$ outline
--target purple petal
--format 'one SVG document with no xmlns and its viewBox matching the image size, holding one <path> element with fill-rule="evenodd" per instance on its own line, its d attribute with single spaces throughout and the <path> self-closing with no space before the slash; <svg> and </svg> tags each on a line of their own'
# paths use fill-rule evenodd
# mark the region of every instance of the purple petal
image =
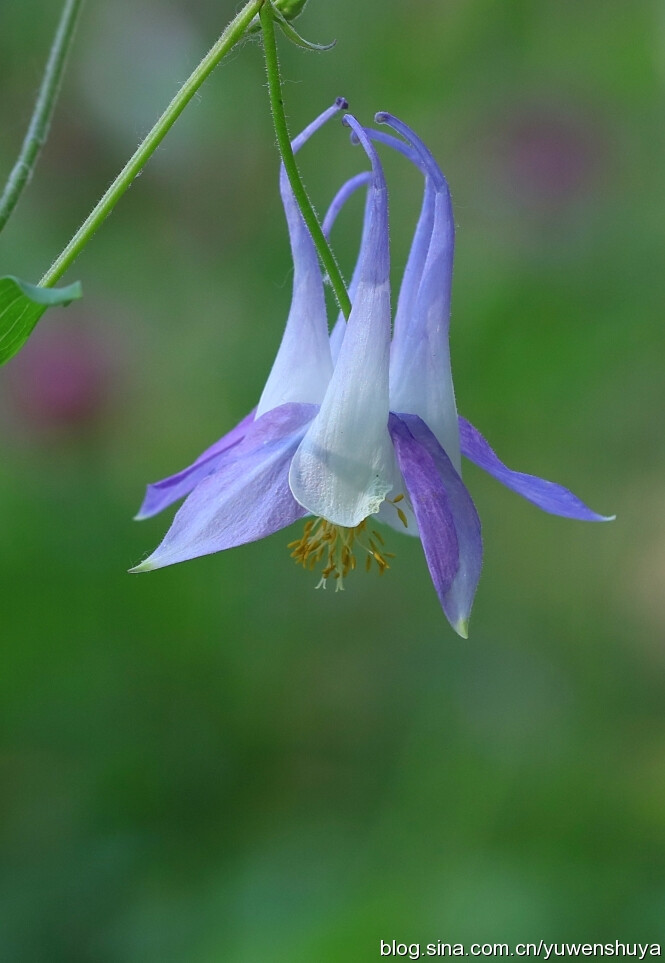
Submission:
<svg viewBox="0 0 665 963">
<path fill-rule="evenodd" d="M 343 97 L 337 97 L 334 103 L 320 114 L 295 137 L 292 140 L 291 144 L 293 152 L 297 153 L 300 149 L 311 137 L 315 133 L 329 120 L 336 116 L 340 111 L 348 109 L 348 101 Z"/>
<path fill-rule="evenodd" d="M 252 453 L 260 446 L 290 435 L 308 426 L 317 413 L 319 407 L 309 404 L 302 404 L 290 403 L 274 409 L 259 417 L 248 428 L 243 439 L 233 451 L 231 457 L 235 458 Z"/>
<path fill-rule="evenodd" d="M 427 175 L 427 166 L 414 148 L 385 131 L 368 128 L 367 133 L 372 140 L 386 145 L 402 154 L 426 176 L 424 195 L 421 210 L 401 283 L 396 310 L 391 348 L 391 364 L 395 370 L 400 367 L 400 357 L 408 348 L 407 338 L 413 315 L 416 300 L 430 244 L 434 217 L 434 190 L 431 179 Z"/>
<path fill-rule="evenodd" d="M 431 215 L 427 224 L 426 215 L 430 213 L 430 207 L 424 205 L 402 282 L 395 321 L 395 331 L 400 327 L 400 319 L 409 316 L 412 301 L 416 294 L 429 244 L 431 229 Z M 336 219 L 344 205 L 356 190 L 371 183 L 373 173 L 366 171 L 352 177 L 340 189 L 332 201 L 324 219 L 322 228 L 325 235 L 328 238 Z M 385 144 L 402 153 L 418 166 L 423 166 L 418 154 L 408 145 L 393 136 L 381 131 L 365 128 L 365 132 L 371 139 Z M 368 229 L 370 221 L 368 206 L 366 206 L 360 250 L 348 291 L 352 304 L 358 283 L 361 266 L 367 255 L 367 247 L 370 242 Z M 342 312 L 340 312 L 330 337 L 330 345 L 333 363 L 336 364 L 346 328 L 346 321 Z M 352 142 L 359 143 L 357 134 L 352 132 Z"/>
<path fill-rule="evenodd" d="M 175 474 L 157 482 L 148 485 L 142 505 L 135 519 L 142 520 L 153 516 L 186 495 L 204 478 L 215 470 L 222 456 L 237 445 L 244 437 L 250 425 L 254 422 L 255 410 L 253 410 L 229 432 L 202 453 L 193 464 Z"/>
<path fill-rule="evenodd" d="M 396 371 L 400 366 L 400 358 L 408 348 L 408 335 L 416 304 L 416 300 L 430 244 L 434 215 L 434 193 L 430 182 L 426 179 L 421 211 L 414 235 L 409 255 L 402 279 L 395 317 L 393 340 L 391 347 L 391 361 Z"/>
<path fill-rule="evenodd" d="M 323 281 L 317 252 L 282 164 L 280 170 L 280 190 L 287 222 L 294 267 L 292 302 L 282 340 L 257 408 L 259 415 L 289 402 L 318 403 L 322 401 L 333 368 L 328 336 L 328 324 Z M 298 151 L 322 125 L 344 107 L 345 101 L 339 98 L 332 107 L 325 111 L 292 142 L 294 152 Z"/>
<path fill-rule="evenodd" d="M 432 457 L 413 437 L 404 422 L 397 415 L 390 414 L 389 427 L 397 458 L 416 517 L 433 583 L 443 606 L 445 596 L 452 584 L 459 566 L 459 549 L 456 531 L 446 492 Z"/>
<path fill-rule="evenodd" d="M 425 164 L 417 151 L 409 144 L 384 131 L 373 128 L 365 128 L 367 134 L 372 141 L 384 144 L 399 152 L 408 159 L 425 174 L 427 173 Z M 355 139 L 355 135 L 352 135 L 352 139 Z M 388 116 L 380 114 L 379 116 Z"/>
<path fill-rule="evenodd" d="M 213 473 L 200 482 L 177 513 L 169 530 L 160 545 L 151 556 L 131 571 L 145 572 L 256 540 L 287 526 L 307 513 L 293 498 L 288 483 L 289 466 L 313 413 L 312 406 L 288 405 L 269 412 L 256 422 L 251 440 L 248 435 L 236 449 L 237 455 L 227 460 Z"/>
<path fill-rule="evenodd" d="M 444 448 L 456 469 L 460 472 L 459 433 L 448 342 L 455 230 L 450 194 L 446 180 L 430 151 L 406 124 L 389 114 L 382 112 L 375 115 L 378 122 L 387 124 L 404 136 L 419 156 L 418 166 L 425 171 L 427 179 L 423 208 L 412 247 L 407 285 L 402 296 L 402 312 L 397 321 L 391 351 L 390 390 L 391 410 L 419 415 L 427 424 Z M 428 227 L 429 241 L 426 249 Z"/>
<path fill-rule="evenodd" d="M 603 516 L 594 512 L 569 490 L 557 484 L 535 476 L 511 470 L 497 456 L 480 432 L 465 419 L 459 416 L 461 450 L 463 455 L 493 476 L 504 485 L 531 501 L 546 512 L 565 517 L 588 521 L 606 521 L 613 520 L 615 516 Z"/>
<path fill-rule="evenodd" d="M 432 579 L 443 609 L 453 628 L 465 639 L 468 634 L 468 621 L 482 566 L 482 545 L 480 521 L 470 496 L 448 457 L 433 434 L 419 417 L 407 414 L 391 415 L 389 425 L 397 457 L 418 523 L 420 535 Z"/>
<path fill-rule="evenodd" d="M 322 226 L 322 231 L 328 240 L 334 224 L 342 209 L 348 201 L 358 189 L 368 186 L 372 179 L 372 175 L 371 171 L 363 171 L 346 181 L 338 191 L 330 204 L 323 221 Z"/>
</svg>

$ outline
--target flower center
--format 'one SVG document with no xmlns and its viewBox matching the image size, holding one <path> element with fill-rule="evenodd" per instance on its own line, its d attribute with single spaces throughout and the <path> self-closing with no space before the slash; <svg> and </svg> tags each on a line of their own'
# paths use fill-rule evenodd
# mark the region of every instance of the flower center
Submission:
<svg viewBox="0 0 665 963">
<path fill-rule="evenodd" d="M 356 553 L 360 550 L 365 556 L 365 568 L 369 572 L 375 563 L 381 576 L 389 567 L 387 558 L 395 558 L 394 554 L 383 550 L 384 540 L 378 531 L 368 528 L 366 519 L 353 528 L 339 526 L 319 517 L 306 520 L 303 536 L 287 545 L 292 550 L 291 557 L 306 570 L 314 570 L 319 564 L 323 565 L 321 578 L 316 587 L 325 587 L 329 578 L 335 579 L 335 591 L 344 590 L 343 580 L 355 569 L 357 564 Z"/>
</svg>

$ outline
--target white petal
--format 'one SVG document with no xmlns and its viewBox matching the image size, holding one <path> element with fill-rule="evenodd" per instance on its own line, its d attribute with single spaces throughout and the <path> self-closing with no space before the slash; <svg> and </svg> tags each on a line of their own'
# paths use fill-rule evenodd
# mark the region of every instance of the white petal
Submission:
<svg viewBox="0 0 665 963">
<path fill-rule="evenodd" d="M 393 485 L 393 451 L 388 429 L 388 379 L 390 328 L 390 304 L 387 193 L 380 163 L 374 150 L 355 119 L 348 118 L 372 161 L 374 176 L 369 192 L 365 227 L 366 243 L 359 259 L 357 288 L 338 360 L 319 413 L 310 427 L 293 459 L 289 477 L 291 489 L 297 501 L 311 512 L 339 525 L 354 527 L 369 515 L 376 513 Z"/>
<path fill-rule="evenodd" d="M 372 172 L 364 171 L 348 180 L 340 189 L 331 203 L 324 219 L 322 229 L 327 239 L 342 208 L 353 194 L 360 188 L 369 185 L 372 180 Z M 359 267 L 366 255 L 363 251 L 367 244 L 367 236 L 368 211 L 366 202 L 365 214 L 359 254 L 348 291 L 350 300 L 353 304 L 358 282 Z M 344 314 L 340 312 L 330 337 L 330 349 L 334 366 L 337 362 L 346 327 L 346 321 Z"/>
<path fill-rule="evenodd" d="M 333 366 L 337 364 L 347 325 L 343 314 L 341 312 L 330 335 L 329 340 Z"/>
</svg>

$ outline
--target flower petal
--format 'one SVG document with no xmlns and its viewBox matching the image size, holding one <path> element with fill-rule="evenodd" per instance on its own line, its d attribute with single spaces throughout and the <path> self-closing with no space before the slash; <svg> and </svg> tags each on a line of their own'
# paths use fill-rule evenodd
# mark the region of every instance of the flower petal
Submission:
<svg viewBox="0 0 665 963">
<path fill-rule="evenodd" d="M 449 340 L 450 305 L 454 247 L 454 224 L 450 192 L 446 181 L 431 152 L 406 124 L 389 114 L 382 112 L 376 115 L 377 122 L 386 123 L 405 137 L 417 152 L 426 171 L 429 184 L 426 188 L 423 209 L 414 240 L 412 268 L 404 294 L 404 309 L 396 329 L 396 336 L 391 353 L 390 386 L 391 410 L 416 414 L 429 426 L 459 473 L 461 468 L 456 404 L 450 363 Z M 425 238 L 431 216 L 431 231 L 427 255 L 421 267 Z"/>
<path fill-rule="evenodd" d="M 238 449 L 239 454 L 229 459 L 216 471 L 200 482 L 177 513 L 169 530 L 160 545 L 150 557 L 129 571 L 145 572 L 256 540 L 287 526 L 307 513 L 294 499 L 288 486 L 288 470 L 291 459 L 313 414 L 311 406 L 287 405 L 269 412 L 256 422 Z"/>
<path fill-rule="evenodd" d="M 408 349 L 408 339 L 417 305 L 417 298 L 430 245 L 434 220 L 435 196 L 430 180 L 426 178 L 421 210 L 402 280 L 395 317 L 393 336 L 391 347 L 391 367 L 398 376 L 404 356 Z"/>
<path fill-rule="evenodd" d="M 506 486 L 532 502 L 545 511 L 552 514 L 587 521 L 612 521 L 616 516 L 603 516 L 592 511 L 576 496 L 570 491 L 562 486 L 539 477 L 511 470 L 497 456 L 481 433 L 469 422 L 460 416 L 459 420 L 461 447 L 462 454 Z"/>
<path fill-rule="evenodd" d="M 290 402 L 309 403 L 321 403 L 332 372 L 332 361 L 328 337 L 328 328 L 323 279 L 315 246 L 301 213 L 282 163 L 280 171 L 280 189 L 288 227 L 294 266 L 292 301 L 285 329 L 277 355 L 258 404 L 257 413 L 261 415 L 271 409 Z M 347 105 L 339 98 L 334 105 L 322 114 L 292 142 L 295 153 L 323 123 Z"/>
<path fill-rule="evenodd" d="M 471 497 L 448 457 L 433 434 L 420 418 L 411 414 L 390 415 L 390 430 L 397 456 L 418 522 L 421 539 L 434 585 L 445 613 L 453 628 L 465 639 L 468 634 L 468 621 L 482 566 L 482 543 L 480 522 Z"/>
<path fill-rule="evenodd" d="M 346 330 L 347 323 L 343 313 L 340 311 L 336 322 L 330 334 L 330 348 L 333 365 L 334 367 L 337 363 Z"/>
<path fill-rule="evenodd" d="M 445 488 L 430 454 L 414 439 L 405 422 L 392 413 L 388 424 L 396 454 L 421 530 L 421 537 L 432 579 L 442 604 L 459 567 L 459 549 L 456 531 Z"/>
<path fill-rule="evenodd" d="M 408 488 L 400 471 L 398 469 L 397 474 L 399 480 L 388 494 L 375 517 L 377 521 L 388 526 L 401 534 L 414 537 L 419 537 L 419 530 L 417 520 L 415 516 L 408 492 Z M 400 494 L 404 494 L 405 498 L 395 505 L 389 500 Z M 406 519 L 406 525 L 398 513 L 397 508 Z"/>
<path fill-rule="evenodd" d="M 424 205 L 401 285 L 395 321 L 395 331 L 400 327 L 400 319 L 409 317 L 412 301 L 416 293 L 430 241 L 432 204 L 431 208 Z M 323 222 L 323 232 L 328 237 L 341 208 L 357 189 L 368 184 L 372 177 L 371 172 L 362 172 L 349 180 L 340 189 L 330 205 Z M 403 154 L 417 166 L 423 167 L 421 160 L 412 147 L 383 131 L 365 128 L 365 132 L 370 139 L 387 145 Z M 346 328 L 346 320 L 342 312 L 340 312 L 330 337 L 330 342 L 333 364 L 336 364 Z M 357 285 L 359 266 L 362 260 L 363 245 L 368 243 L 366 228 L 368 222 L 367 215 L 364 220 L 360 251 L 349 288 L 349 295 L 352 303 Z M 429 222 L 421 224 L 424 215 L 430 213 Z M 352 142 L 359 143 L 356 135 L 352 133 Z M 395 341 L 395 332 L 393 338 L 393 346 Z"/>
<path fill-rule="evenodd" d="M 419 154 L 410 145 L 383 131 L 369 128 L 367 134 L 372 140 L 386 145 L 399 152 L 408 159 L 426 175 L 422 206 L 400 288 L 394 322 L 391 349 L 391 365 L 395 365 L 400 355 L 406 350 L 404 342 L 411 323 L 417 296 L 431 240 L 434 216 L 434 189 L 430 179 L 427 175 L 427 168 Z"/>
<path fill-rule="evenodd" d="M 255 410 L 253 410 L 229 432 L 202 453 L 193 464 L 173 475 L 147 486 L 143 502 L 135 520 L 143 520 L 153 516 L 189 493 L 202 479 L 215 470 L 222 456 L 237 445 L 244 437 L 249 426 L 254 422 Z"/>
<path fill-rule="evenodd" d="M 373 180 L 369 190 L 366 228 L 367 242 L 359 260 L 357 289 L 338 360 L 320 410 L 294 457 L 290 473 L 290 485 L 296 499 L 311 512 L 339 525 L 354 527 L 369 515 L 377 512 L 392 484 L 392 447 L 388 433 L 388 377 L 390 326 L 389 254 L 387 192 L 380 161 L 358 122 L 347 114 L 346 119 L 356 132 L 372 162 Z"/>
<path fill-rule="evenodd" d="M 386 525 L 403 534 L 415 537 L 419 536 L 418 524 L 409 495 L 408 489 L 398 463 L 395 451 L 393 449 L 393 462 L 392 485 L 378 512 L 374 517 L 379 522 Z M 393 503 L 396 498 L 399 499 L 397 504 Z"/>
<path fill-rule="evenodd" d="M 342 209 L 355 192 L 363 187 L 367 186 L 372 180 L 372 171 L 364 171 L 348 179 L 338 191 L 329 206 L 322 224 L 322 230 L 326 238 L 329 239 L 330 234 L 335 223 Z"/>
<path fill-rule="evenodd" d="M 339 190 L 331 203 L 323 221 L 322 228 L 324 235 L 328 239 L 336 219 L 344 205 L 356 190 L 369 184 L 372 179 L 372 172 L 364 171 L 348 180 Z M 333 365 L 336 364 L 346 328 L 346 320 L 343 314 L 340 310 L 336 323 L 330 336 L 330 347 Z M 351 302 L 353 302 L 358 281 L 358 272 L 362 257 L 363 244 L 367 244 L 366 233 L 367 216 L 365 216 L 361 241 L 360 252 L 348 291 Z"/>
</svg>

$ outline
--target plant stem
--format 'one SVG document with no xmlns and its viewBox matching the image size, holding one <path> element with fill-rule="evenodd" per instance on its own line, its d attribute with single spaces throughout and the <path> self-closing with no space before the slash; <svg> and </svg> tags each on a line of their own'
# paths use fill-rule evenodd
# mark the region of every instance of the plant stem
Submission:
<svg viewBox="0 0 665 963">
<path fill-rule="evenodd" d="M 291 145 L 281 92 L 281 80 L 275 35 L 272 5 L 270 0 L 266 0 L 261 7 L 260 16 L 263 35 L 264 51 L 271 109 L 276 134 L 280 153 L 289 181 L 303 217 L 312 237 L 322 264 L 328 276 L 341 311 L 348 320 L 351 309 L 351 303 L 335 257 L 324 235 L 300 176 Z"/>
<path fill-rule="evenodd" d="M 250 22 L 259 11 L 264 0 L 249 0 L 227 26 L 218 40 L 186 81 L 95 207 L 41 280 L 39 285 L 49 287 L 55 284 L 79 254 L 128 188 L 199 88 L 224 56 L 244 35 Z"/>
<path fill-rule="evenodd" d="M 59 91 L 68 53 L 71 45 L 83 0 L 66 0 L 60 18 L 31 118 L 18 158 L 10 174 L 0 199 L 0 231 L 4 228 L 33 172 L 39 153 L 47 138 L 53 112 Z"/>
</svg>

